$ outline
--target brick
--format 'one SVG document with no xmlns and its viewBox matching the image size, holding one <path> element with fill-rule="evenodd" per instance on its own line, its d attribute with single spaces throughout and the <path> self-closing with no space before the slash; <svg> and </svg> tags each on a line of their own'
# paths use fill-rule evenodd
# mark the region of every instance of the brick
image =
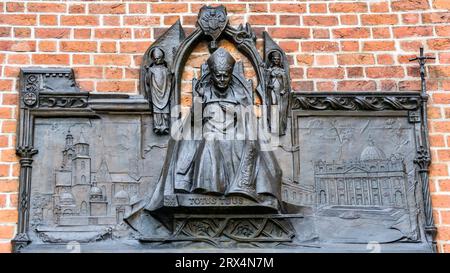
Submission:
<svg viewBox="0 0 450 273">
<path fill-rule="evenodd" d="M 330 37 L 330 33 L 328 29 L 313 29 L 313 38 L 318 39 L 329 39 Z"/>
<path fill-rule="evenodd" d="M 363 50 L 366 51 L 394 51 L 395 49 L 395 42 L 391 41 L 368 41 L 363 43 Z"/>
<path fill-rule="evenodd" d="M 420 37 L 433 36 L 433 29 L 432 27 L 416 26 L 414 27 L 399 27 L 393 28 L 394 37 L 396 38 L 415 37 Z"/>
<path fill-rule="evenodd" d="M 402 14 L 402 22 L 405 24 L 418 24 L 420 20 L 420 14 L 409 13 L 407 14 Z"/>
<path fill-rule="evenodd" d="M 30 58 L 28 54 L 23 54 L 17 55 L 18 54 L 14 55 L 9 55 L 8 58 L 8 64 L 29 64 L 30 62 Z"/>
<path fill-rule="evenodd" d="M 276 23 L 276 16 L 272 15 L 250 15 L 248 18 L 249 23 L 253 25 L 275 25 Z"/>
<path fill-rule="evenodd" d="M 8 2 L 10 3 L 6 3 L 6 11 L 9 12 L 24 12 L 25 10 L 25 5 L 24 3 L 12 2 Z"/>
<path fill-rule="evenodd" d="M 249 6 L 249 11 L 255 13 L 263 13 L 268 12 L 268 5 L 264 3 L 250 3 Z"/>
<path fill-rule="evenodd" d="M 66 6 L 65 4 L 53 3 L 29 3 L 28 2 L 27 7 L 28 12 L 47 13 L 64 13 L 66 10 Z"/>
<path fill-rule="evenodd" d="M 60 43 L 60 50 L 64 52 L 97 52 L 97 42 L 79 41 L 64 41 Z"/>
<path fill-rule="evenodd" d="M 450 121 L 433 121 L 432 123 L 433 131 L 437 133 L 447 133 L 450 129 Z"/>
<path fill-rule="evenodd" d="M 299 50 L 299 46 L 298 42 L 294 41 L 281 41 L 280 40 L 279 45 L 286 53 L 295 52 Z"/>
<path fill-rule="evenodd" d="M 312 55 L 300 54 L 302 55 L 297 55 L 296 59 L 298 64 L 301 65 L 307 65 L 309 66 L 313 64 L 314 57 Z"/>
<path fill-rule="evenodd" d="M 425 10 L 429 8 L 428 0 L 392 0 L 391 5 L 392 11 L 400 11 L 419 10 Z"/>
<path fill-rule="evenodd" d="M 144 42 L 120 42 L 120 52 L 123 53 L 144 53 L 147 49 L 149 47 L 149 43 L 146 41 Z"/>
<path fill-rule="evenodd" d="M 341 39 L 361 38 L 369 38 L 370 36 L 370 32 L 368 28 L 362 28 L 359 27 L 355 28 L 347 28 L 333 29 L 333 34 L 334 38 Z"/>
<path fill-rule="evenodd" d="M 15 133 L 16 131 L 16 121 L 10 121 L 4 120 L 2 123 L 2 128 L 1 128 L 3 133 Z"/>
<path fill-rule="evenodd" d="M 340 18 L 341 24 L 344 25 L 357 25 L 359 21 L 358 20 L 358 16 L 354 15 L 341 15 Z"/>
<path fill-rule="evenodd" d="M 72 57 L 73 64 L 90 64 L 90 56 L 86 54 L 74 54 Z"/>
<path fill-rule="evenodd" d="M 9 165 L 1 164 L 0 165 L 0 175 L 1 177 L 5 177 L 9 176 L 10 171 L 10 167 Z M 4 188 L 3 187 L 3 185 L 2 185 L 4 182 L 0 180 L 0 189 Z M 2 192 L 4 192 L 3 189 Z"/>
<path fill-rule="evenodd" d="M 100 52 L 105 53 L 113 53 L 117 52 L 116 42 L 101 42 L 100 45 Z"/>
<path fill-rule="evenodd" d="M 391 38 L 391 36 L 390 29 L 386 27 L 379 27 L 377 28 L 372 28 L 372 37 L 375 39 L 382 39 Z"/>
<path fill-rule="evenodd" d="M 103 25 L 106 26 L 119 26 L 121 24 L 119 16 L 103 16 Z"/>
<path fill-rule="evenodd" d="M 13 81 L 11 80 L 4 79 L 0 79 L 0 91 L 8 91 L 12 90 L 13 85 Z"/>
<path fill-rule="evenodd" d="M 37 16 L 35 15 L 21 14 L 22 15 L 10 14 L 2 14 L 0 17 L 0 24 L 6 25 L 21 26 L 27 26 L 36 25 L 37 20 Z"/>
<path fill-rule="evenodd" d="M 375 3 L 370 3 L 370 12 L 374 13 L 378 13 L 389 12 L 389 3 L 387 2 L 373 2 Z"/>
<path fill-rule="evenodd" d="M 18 156 L 17 158 L 15 149 L 6 149 L 1 151 L 1 161 L 4 162 L 17 162 L 18 160 Z M 0 117 L 4 112 L 1 107 L 0 110 Z"/>
<path fill-rule="evenodd" d="M 12 116 L 13 112 L 13 108 L 9 107 L 0 107 L 0 119 L 8 119 L 14 117 Z M 5 151 L 4 149 L 3 153 Z"/>
<path fill-rule="evenodd" d="M 66 39 L 70 37 L 70 28 L 38 28 L 34 29 L 35 37 L 41 39 L 50 38 L 59 39 L 66 38 Z"/>
<path fill-rule="evenodd" d="M 270 4 L 270 10 L 271 12 L 286 13 L 305 13 L 306 11 L 306 5 L 304 4 L 282 4 L 276 3 L 278 4 Z"/>
<path fill-rule="evenodd" d="M 348 80 L 346 81 L 339 81 L 338 83 L 337 90 L 340 91 L 372 91 L 376 90 L 376 85 L 375 81 L 370 81 L 356 80 L 358 81 L 352 80 Z"/>
<path fill-rule="evenodd" d="M 450 192 L 450 179 L 440 179 L 438 182 L 439 187 L 440 191 L 449 192 Z"/>
<path fill-rule="evenodd" d="M 441 219 L 441 223 L 447 225 L 449 225 L 450 223 L 450 211 L 441 211 L 440 213 Z M 449 236 L 448 238 L 450 238 Z"/>
<path fill-rule="evenodd" d="M 69 55 L 67 54 L 33 54 L 32 57 L 32 62 L 33 64 L 42 65 L 69 65 L 70 61 Z"/>
<path fill-rule="evenodd" d="M 443 136 L 441 135 L 430 135 L 429 137 L 430 145 L 433 147 L 445 147 L 445 140 Z"/>
<path fill-rule="evenodd" d="M 357 41 L 344 41 L 340 42 L 341 51 L 359 51 L 359 42 Z"/>
<path fill-rule="evenodd" d="M 10 242 L 0 242 L 0 253 L 8 253 L 12 252 L 12 247 Z"/>
<path fill-rule="evenodd" d="M 310 37 L 310 30 L 307 28 L 270 28 L 269 30 L 269 34 L 274 38 L 297 39 L 305 39 Z"/>
<path fill-rule="evenodd" d="M 428 45 L 431 50 L 449 50 L 450 48 L 450 38 L 441 38 L 437 39 L 429 39 L 427 42 Z"/>
<path fill-rule="evenodd" d="M 344 76 L 344 69 L 340 68 L 308 68 L 307 71 L 307 77 L 310 78 L 330 79 L 342 79 Z"/>
<path fill-rule="evenodd" d="M 338 24 L 338 20 L 336 16 L 303 16 L 303 24 L 307 26 L 334 26 Z"/>
<path fill-rule="evenodd" d="M 39 24 L 42 26 L 54 26 L 58 24 L 58 17 L 55 15 L 40 15 L 39 18 Z"/>
<path fill-rule="evenodd" d="M 437 150 L 438 158 L 439 161 L 441 162 L 450 161 L 450 149 L 443 149 L 441 150 Z"/>
<path fill-rule="evenodd" d="M 447 208 L 450 203 L 450 195 L 436 195 L 436 194 L 431 196 L 432 202 L 432 207 L 435 208 Z"/>
<path fill-rule="evenodd" d="M 140 71 L 139 69 L 125 68 L 125 78 L 128 79 L 137 79 L 139 76 Z"/>
<path fill-rule="evenodd" d="M 18 104 L 18 94 L 14 93 L 15 94 L 3 94 L 3 105 L 10 105 L 14 106 Z"/>
<path fill-rule="evenodd" d="M 331 65 L 335 65 L 334 59 L 334 55 L 316 55 L 316 65 L 325 66 Z"/>
<path fill-rule="evenodd" d="M 0 147 L 8 147 L 8 144 L 9 140 L 8 136 L 0 136 Z M 8 175 L 7 173 L 6 176 Z"/>
<path fill-rule="evenodd" d="M 368 8 L 367 9 L 367 4 L 362 2 L 353 2 L 349 3 L 331 3 L 329 4 L 329 8 L 330 12 L 337 13 L 356 13 L 367 12 Z"/>
<path fill-rule="evenodd" d="M 80 14 L 85 13 L 86 9 L 86 6 L 83 4 L 71 4 L 69 7 L 69 13 L 74 14 Z"/>
<path fill-rule="evenodd" d="M 377 14 L 375 15 L 363 15 L 361 16 L 362 24 L 365 25 L 393 25 L 398 23 L 398 16 L 395 14 Z"/>
<path fill-rule="evenodd" d="M 74 39 L 90 39 L 91 37 L 91 29 L 74 29 Z"/>
<path fill-rule="evenodd" d="M 166 25 L 173 25 L 173 24 L 177 22 L 175 21 L 181 20 L 180 16 L 179 15 L 176 15 L 172 16 L 164 16 L 163 24 Z"/>
<path fill-rule="evenodd" d="M 19 38 L 30 38 L 31 34 L 31 29 L 29 28 L 14 28 L 14 37 Z"/>
<path fill-rule="evenodd" d="M 184 13 L 188 12 L 188 6 L 187 4 L 177 3 L 159 3 L 157 4 L 151 4 L 151 12 L 154 13 Z"/>
<path fill-rule="evenodd" d="M 12 208 L 17 208 L 18 206 L 18 194 L 10 194 L 8 195 L 9 197 L 9 207 Z"/>
<path fill-rule="evenodd" d="M 435 163 L 432 162 L 431 166 L 430 164 L 430 176 L 448 176 L 448 169 L 447 164 L 441 164 Z"/>
<path fill-rule="evenodd" d="M 102 29 L 96 29 L 95 32 L 95 38 L 102 39 L 129 39 L 132 37 L 131 30 L 130 28 L 104 28 Z"/>
<path fill-rule="evenodd" d="M 74 69 L 76 77 L 76 78 L 85 79 L 87 78 L 92 79 L 98 79 L 102 78 L 102 71 L 103 71 L 102 67 L 75 67 Z"/>
<path fill-rule="evenodd" d="M 12 239 L 14 235 L 15 231 L 15 226 L 5 225 L 0 225 L 0 239 Z"/>
<path fill-rule="evenodd" d="M 381 54 L 377 56 L 377 64 L 386 65 L 391 65 L 395 63 L 393 56 L 389 54 Z"/>
<path fill-rule="evenodd" d="M 89 4 L 89 13 L 94 14 L 124 14 L 126 10 L 126 4 L 120 3 L 116 3 L 112 4 Z"/>
<path fill-rule="evenodd" d="M 366 65 L 375 64 L 374 56 L 371 54 L 339 54 L 338 57 L 338 64 L 341 65 Z"/>
<path fill-rule="evenodd" d="M 450 26 L 435 26 L 435 30 L 437 35 L 440 36 L 450 36 Z"/>
<path fill-rule="evenodd" d="M 84 15 L 64 15 L 62 16 L 61 17 L 61 25 L 68 26 L 97 26 L 99 23 L 99 18 L 98 16 Z"/>
<path fill-rule="evenodd" d="M 103 74 L 104 72 L 104 78 L 107 79 L 122 79 L 123 77 L 123 69 L 121 68 L 105 68 Z"/>
<path fill-rule="evenodd" d="M 292 83 L 292 86 L 293 90 L 300 91 L 313 91 L 314 89 L 314 82 L 312 81 L 296 81 Z"/>
<path fill-rule="evenodd" d="M 1 219 L 3 223 L 15 223 L 17 222 L 18 214 L 17 210 L 13 209 L 15 210 L 3 209 L 5 210 L 0 210 L 0 219 Z"/>
<path fill-rule="evenodd" d="M 346 73 L 348 78 L 360 78 L 364 76 L 364 71 L 362 67 L 347 67 L 346 69 Z"/>
<path fill-rule="evenodd" d="M 0 50 L 8 51 L 21 52 L 32 52 L 36 51 L 36 42 L 32 41 L 13 40 L 15 41 L 0 41 Z"/>
<path fill-rule="evenodd" d="M 12 28 L 10 27 L 0 27 L 0 37 L 10 37 L 12 32 L 11 33 Z"/>
<path fill-rule="evenodd" d="M 400 78 L 404 77 L 404 71 L 402 67 L 394 66 L 388 66 L 384 67 L 370 67 L 366 68 L 366 74 L 368 78 Z"/>
<path fill-rule="evenodd" d="M 318 82 L 316 86 L 317 86 L 317 91 L 334 91 L 336 87 L 335 83 L 331 81 L 332 82 L 329 81 L 325 82 Z"/>
<path fill-rule="evenodd" d="M 241 13 L 245 13 L 247 11 L 245 2 L 244 4 L 226 4 L 227 12 L 231 14 Z"/>
<path fill-rule="evenodd" d="M 424 45 L 422 41 L 401 41 L 400 43 L 400 47 L 403 51 L 416 52 L 414 53 L 418 52 L 419 48 Z"/>
<path fill-rule="evenodd" d="M 129 56 L 124 55 L 104 54 L 102 55 L 95 55 L 94 58 L 94 64 L 97 65 L 113 65 L 124 66 L 128 66 L 131 64 L 131 60 Z"/>
<path fill-rule="evenodd" d="M 39 41 L 38 45 L 39 51 L 44 52 L 53 52 L 57 51 L 57 43 L 56 41 L 52 41 L 42 40 L 44 41 Z"/>
<path fill-rule="evenodd" d="M 111 81 L 106 81 L 98 82 L 97 85 L 97 91 L 102 92 L 134 92 L 136 89 L 136 85 L 135 81 L 113 81 L 109 80 Z"/>
<path fill-rule="evenodd" d="M 440 65 L 442 66 L 429 66 L 428 70 L 430 79 L 431 78 L 446 78 L 450 77 L 450 66 L 444 66 Z"/>
<path fill-rule="evenodd" d="M 156 26 L 160 24 L 160 17 L 154 16 L 125 16 L 124 19 L 124 25 L 128 25 L 147 26 Z"/>
<path fill-rule="evenodd" d="M 422 19 L 423 23 L 450 23 L 450 12 L 434 12 L 430 13 L 422 13 Z"/>
<path fill-rule="evenodd" d="M 450 104 L 450 94 L 444 93 L 435 93 L 432 95 L 433 101 L 433 103 L 438 104 Z"/>
<path fill-rule="evenodd" d="M 147 4 L 145 3 L 138 3 L 134 4 L 129 3 L 128 6 L 129 13 L 138 14 L 146 14 L 147 12 Z"/>
<path fill-rule="evenodd" d="M 440 9 L 445 9 L 450 10 L 450 2 L 447 0 L 432 0 L 433 6 L 433 8 Z"/>
<path fill-rule="evenodd" d="M 283 25 L 300 25 L 300 16 L 290 15 L 280 15 L 280 24 Z"/>
<path fill-rule="evenodd" d="M 309 41 L 307 42 L 303 42 L 301 43 L 301 47 L 303 52 L 335 52 L 339 50 L 338 43 L 334 42 L 324 42 L 326 41 L 320 42 L 313 41 Z"/>
<path fill-rule="evenodd" d="M 310 4 L 309 7 L 309 12 L 312 13 L 326 13 L 327 11 L 327 5 L 325 4 Z"/>
<path fill-rule="evenodd" d="M 303 68 L 297 67 L 293 68 L 291 68 L 290 71 L 290 75 L 291 79 L 295 80 L 302 79 L 303 77 L 304 72 Z"/>
<path fill-rule="evenodd" d="M 445 52 L 443 53 L 439 53 L 439 60 L 441 64 L 450 64 L 450 54 L 449 52 Z"/>
</svg>

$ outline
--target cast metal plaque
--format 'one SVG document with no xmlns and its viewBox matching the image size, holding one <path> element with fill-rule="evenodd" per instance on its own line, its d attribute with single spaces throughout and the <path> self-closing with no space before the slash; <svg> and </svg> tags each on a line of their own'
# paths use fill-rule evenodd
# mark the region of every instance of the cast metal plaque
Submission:
<svg viewBox="0 0 450 273">
<path fill-rule="evenodd" d="M 18 131 L 17 152 L 21 159 L 18 233 L 13 242 L 16 252 L 66 252 L 68 245 L 78 244 L 84 252 L 141 252 L 258 250 L 272 252 L 368 252 L 375 245 L 383 252 L 434 252 L 434 229 L 428 185 L 429 148 L 427 134 L 425 92 L 303 93 L 291 91 L 287 56 L 265 32 L 263 57 L 256 48 L 256 36 L 249 25 L 233 28 L 229 24 L 224 7 L 205 7 L 200 11 L 198 27 L 187 37 L 178 21 L 145 52 L 140 75 L 140 95 L 95 94 L 78 90 L 72 69 L 50 68 L 22 68 L 20 78 L 20 125 Z M 180 107 L 181 73 L 192 49 L 203 40 L 209 41 L 210 58 L 200 67 L 201 75 L 192 81 L 192 105 L 184 112 L 176 112 Z M 255 84 L 244 76 L 244 67 L 219 43 L 224 39 L 231 41 L 252 63 L 257 79 Z"/>
</svg>

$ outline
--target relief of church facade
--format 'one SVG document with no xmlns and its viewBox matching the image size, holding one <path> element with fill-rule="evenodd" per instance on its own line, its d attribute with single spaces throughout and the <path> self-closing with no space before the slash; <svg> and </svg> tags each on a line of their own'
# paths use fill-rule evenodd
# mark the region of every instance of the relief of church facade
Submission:
<svg viewBox="0 0 450 273">
<path fill-rule="evenodd" d="M 360 157 L 349 161 L 336 162 L 316 161 L 314 165 L 315 173 L 315 187 L 319 206 L 332 205 L 355 206 L 380 207 L 404 207 L 406 204 L 406 187 L 407 179 L 403 160 L 392 155 L 390 158 L 386 158 L 384 152 L 373 144 L 373 142 L 363 150 Z"/>
</svg>

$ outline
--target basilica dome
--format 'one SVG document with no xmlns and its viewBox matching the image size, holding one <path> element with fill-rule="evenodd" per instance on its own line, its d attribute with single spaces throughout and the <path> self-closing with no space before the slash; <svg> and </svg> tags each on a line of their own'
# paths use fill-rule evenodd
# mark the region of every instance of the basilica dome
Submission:
<svg viewBox="0 0 450 273">
<path fill-rule="evenodd" d="M 360 160 L 362 161 L 377 160 L 383 160 L 385 159 L 385 155 L 383 151 L 374 145 L 373 141 L 371 141 L 371 142 L 362 152 L 360 156 Z"/>
</svg>

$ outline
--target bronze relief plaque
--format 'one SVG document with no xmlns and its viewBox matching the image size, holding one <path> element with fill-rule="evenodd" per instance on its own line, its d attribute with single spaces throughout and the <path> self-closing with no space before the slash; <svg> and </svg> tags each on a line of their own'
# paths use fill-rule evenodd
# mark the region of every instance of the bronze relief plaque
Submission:
<svg viewBox="0 0 450 273">
<path fill-rule="evenodd" d="M 72 69 L 50 68 L 23 68 L 20 77 L 20 120 L 17 149 L 21 166 L 18 234 L 14 240 L 14 250 L 18 252 L 64 252 L 75 243 L 85 252 L 261 251 L 266 252 L 367 252 L 376 244 L 384 252 L 434 252 L 434 229 L 428 185 L 429 150 L 426 119 L 426 94 L 417 92 L 301 93 L 291 89 L 287 56 L 266 32 L 263 36 L 264 48 L 262 57 L 256 47 L 256 36 L 250 25 L 230 27 L 225 7 L 205 7 L 200 11 L 197 27 L 187 38 L 180 23 L 176 23 L 152 44 L 144 55 L 139 80 L 139 95 L 89 93 L 79 90 Z M 192 105 L 180 112 L 181 74 L 192 49 L 201 41 L 210 41 L 208 60 L 200 67 L 200 75 L 192 80 Z M 226 49 L 219 46 L 222 39 L 230 41 L 253 65 L 257 82 L 245 78 L 243 63 Z"/>
</svg>

